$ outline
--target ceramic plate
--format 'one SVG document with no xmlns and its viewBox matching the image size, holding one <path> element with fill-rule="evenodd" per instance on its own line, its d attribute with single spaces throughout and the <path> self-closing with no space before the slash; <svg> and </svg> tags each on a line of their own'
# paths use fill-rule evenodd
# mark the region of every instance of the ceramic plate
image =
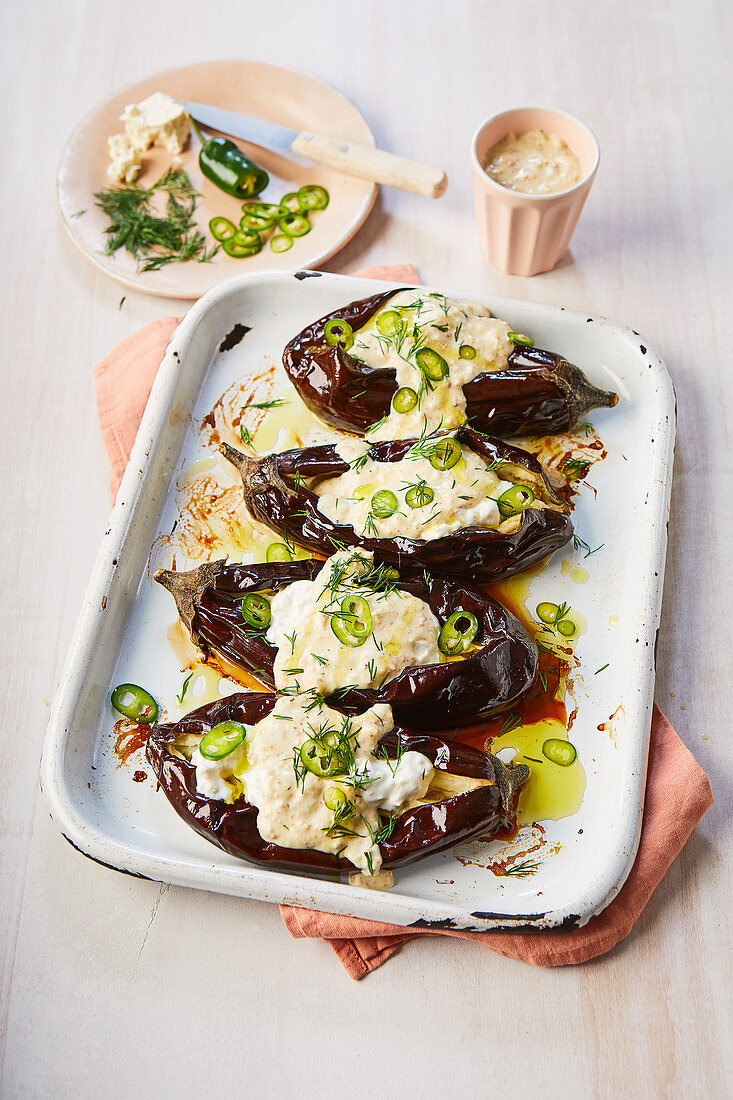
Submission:
<svg viewBox="0 0 733 1100">
<path fill-rule="evenodd" d="M 567 928 L 582 925 L 612 900 L 632 866 L 640 829 L 654 681 L 654 652 L 660 612 L 674 434 L 674 394 L 663 363 L 638 335 L 605 319 L 545 305 L 491 298 L 486 304 L 516 330 L 532 334 L 539 346 L 558 350 L 583 367 L 594 383 L 622 395 L 617 408 L 594 411 L 592 420 L 606 453 L 581 491 L 573 516 L 575 529 L 597 552 L 588 558 L 571 544 L 558 551 L 527 583 L 530 608 L 540 600 L 567 601 L 587 625 L 576 646 L 579 667 L 574 678 L 572 738 L 588 782 L 581 805 L 571 816 L 535 822 L 521 840 L 537 868 L 527 877 L 504 875 L 497 866 L 508 852 L 503 841 L 472 841 L 397 870 L 393 889 L 385 892 L 252 866 L 226 854 L 187 827 L 156 788 L 139 749 L 124 767 L 115 754 L 110 688 L 122 682 L 144 683 L 174 720 L 186 662 L 169 642 L 177 620 L 170 595 L 151 579 L 154 568 L 171 563 L 171 535 L 181 538 L 181 503 L 190 484 L 216 467 L 218 451 L 201 433 L 201 423 L 224 392 L 276 369 L 284 344 L 306 324 L 347 302 L 384 290 L 388 283 L 303 272 L 241 276 L 215 289 L 192 308 L 172 338 L 155 382 L 102 547 L 53 709 L 44 751 L 42 781 L 55 821 L 69 841 L 92 858 L 128 872 L 168 882 L 409 925 L 480 929 Z M 330 430 L 314 420 L 302 433 L 305 443 L 327 438 Z M 302 423 L 296 395 L 289 390 L 287 425 Z M 199 704 L 197 683 L 192 682 L 186 710 Z M 224 487 L 226 474 L 219 465 L 211 476 Z M 242 493 L 230 468 L 232 492 Z"/>
<path fill-rule="evenodd" d="M 306 184 L 322 184 L 330 193 L 329 207 L 311 216 L 312 230 L 285 253 L 274 254 L 267 243 L 257 256 L 236 260 L 219 251 L 212 263 L 173 263 L 156 272 L 138 273 L 136 261 L 121 249 L 113 256 L 104 256 L 106 217 L 94 204 L 94 193 L 114 185 L 106 178 L 108 137 L 125 129 L 119 117 L 127 104 L 136 103 L 158 90 L 180 100 L 202 102 L 301 131 L 308 129 L 374 146 L 375 138 L 361 113 L 340 93 L 318 80 L 294 71 L 254 61 L 220 61 L 197 64 L 167 71 L 130 86 L 94 108 L 75 129 L 63 153 L 57 177 L 58 200 L 65 226 L 75 244 L 101 269 L 126 286 L 164 297 L 194 299 L 232 275 L 274 269 L 311 268 L 325 261 L 347 243 L 365 221 L 376 197 L 376 184 L 237 140 L 243 151 L 270 173 L 270 184 L 260 197 L 264 201 L 278 201 L 284 194 Z M 200 195 L 194 217 L 211 245 L 208 221 L 215 215 L 225 215 L 238 224 L 242 204 L 204 178 L 198 166 L 199 143 L 193 133 L 180 159 Z M 143 170 L 137 181 L 149 186 L 169 167 L 172 157 L 163 148 L 153 148 L 143 155 Z M 208 136 L 219 136 L 216 132 L 204 129 Z"/>
</svg>

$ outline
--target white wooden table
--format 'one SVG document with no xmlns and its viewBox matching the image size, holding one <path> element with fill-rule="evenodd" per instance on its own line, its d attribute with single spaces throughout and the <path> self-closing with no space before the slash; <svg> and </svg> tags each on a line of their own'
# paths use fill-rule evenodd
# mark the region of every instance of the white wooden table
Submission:
<svg viewBox="0 0 733 1100">
<path fill-rule="evenodd" d="M 0 1093 L 5 1097 L 255 1096 L 465 1096 L 634 1097 L 731 1095 L 730 679 L 731 447 L 731 285 L 730 4 L 621 0 L 612 5 L 421 0 L 354 4 L 341 0 L 247 2 L 148 0 L 5 0 L 2 23 L 3 133 L 2 458 L 3 659 L 0 788 Z M 55 167 L 66 136 L 93 102 L 152 71 L 221 55 L 252 57 L 301 68 L 331 82 L 358 103 L 386 148 L 443 165 L 452 179 L 448 195 L 437 203 L 384 191 L 363 232 L 327 266 L 347 274 L 366 264 L 413 260 L 425 282 L 588 309 L 633 326 L 666 358 L 678 391 L 679 429 L 664 610 L 660 642 L 656 698 L 710 775 L 717 799 L 626 942 L 607 957 L 585 966 L 545 972 L 492 954 L 475 944 L 432 938 L 416 942 L 358 986 L 346 977 L 326 944 L 290 940 L 275 907 L 137 881 L 84 860 L 58 835 L 38 791 L 37 772 L 46 714 L 109 510 L 107 465 L 97 425 L 91 367 L 122 338 L 182 306 L 126 291 L 96 271 L 69 243 L 55 214 Z M 601 141 L 601 167 L 569 256 L 554 272 L 529 280 L 507 277 L 487 267 L 478 253 L 470 188 L 468 146 L 477 123 L 500 108 L 532 101 L 565 107 L 591 123 Z"/>
</svg>

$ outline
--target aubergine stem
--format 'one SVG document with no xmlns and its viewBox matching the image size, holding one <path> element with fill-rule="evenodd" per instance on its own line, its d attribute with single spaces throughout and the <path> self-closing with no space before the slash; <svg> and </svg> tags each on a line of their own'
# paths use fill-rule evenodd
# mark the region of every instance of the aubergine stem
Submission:
<svg viewBox="0 0 733 1100">
<path fill-rule="evenodd" d="M 572 428 L 589 412 L 597 408 L 611 408 L 616 406 L 619 400 L 619 394 L 601 389 L 593 385 L 579 367 L 561 358 L 554 372 L 555 379 L 565 394 L 570 411 L 570 424 Z"/>
<path fill-rule="evenodd" d="M 245 497 L 249 493 L 263 490 L 270 486 L 276 486 L 288 492 L 292 491 L 280 474 L 276 455 L 259 458 L 249 456 L 239 451 L 225 442 L 221 442 L 219 448 L 224 457 L 236 468 L 239 473 L 245 489 Z"/>
<path fill-rule="evenodd" d="M 488 750 L 492 739 L 488 739 L 484 749 L 494 770 L 495 779 L 500 792 L 503 810 L 509 819 L 513 815 L 515 797 L 518 791 L 529 778 L 530 770 L 526 765 L 520 764 L 507 766 L 497 757 Z"/>
<path fill-rule="evenodd" d="M 194 620 L 200 600 L 207 588 L 213 585 L 216 577 L 220 571 L 227 563 L 227 559 L 221 559 L 216 561 L 205 563 L 188 572 L 178 572 L 171 570 L 158 569 L 154 575 L 154 579 L 170 592 L 174 599 L 179 616 L 191 635 L 194 644 L 199 645 L 198 633 L 194 627 Z"/>
<path fill-rule="evenodd" d="M 579 367 L 556 354 L 536 347 L 527 347 L 516 345 L 509 358 L 509 366 L 543 367 L 545 378 L 556 385 L 563 395 L 567 403 L 569 419 L 568 427 L 571 431 L 587 413 L 597 408 L 612 408 L 618 403 L 619 395 L 612 391 L 607 391 L 593 385 Z"/>
</svg>

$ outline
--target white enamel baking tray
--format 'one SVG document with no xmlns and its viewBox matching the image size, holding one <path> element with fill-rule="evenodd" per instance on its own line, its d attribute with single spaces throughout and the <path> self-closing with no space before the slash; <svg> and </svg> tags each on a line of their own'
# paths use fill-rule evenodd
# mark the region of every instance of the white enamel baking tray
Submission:
<svg viewBox="0 0 733 1100">
<path fill-rule="evenodd" d="M 487 298 L 488 306 L 517 330 L 531 332 L 539 346 L 555 349 L 584 368 L 594 383 L 621 393 L 619 407 L 591 414 L 609 455 L 591 471 L 598 498 L 583 490 L 573 518 L 576 529 L 591 547 L 606 545 L 587 562 L 571 550 L 559 551 L 532 585 L 539 598 L 567 599 L 589 624 L 576 649 L 582 667 L 574 685 L 579 711 L 571 734 L 588 777 L 584 800 L 576 816 L 544 824 L 553 855 L 531 877 L 497 877 L 480 863 L 458 860 L 454 849 L 396 872 L 394 888 L 385 892 L 254 867 L 226 855 L 184 825 L 152 782 L 133 783 L 129 769 L 115 767 L 109 689 L 119 682 L 145 683 L 163 703 L 171 704 L 181 685 L 181 670 L 164 634 L 174 617 L 170 596 L 151 581 L 148 558 L 155 538 L 170 531 L 176 517 L 176 481 L 203 453 L 197 425 L 228 386 L 278 356 L 288 339 L 314 318 L 347 302 L 385 289 L 385 283 L 309 272 L 243 275 L 213 289 L 192 308 L 172 338 L 154 386 L 95 568 L 53 707 L 42 760 L 42 785 L 54 819 L 69 842 L 92 859 L 131 874 L 181 885 L 409 925 L 488 930 L 580 927 L 613 900 L 633 863 L 640 829 L 653 694 L 655 645 L 660 613 L 674 439 L 675 408 L 672 384 L 661 360 L 636 333 L 598 317 L 533 303 Z M 578 586 L 559 567 L 569 555 L 588 567 L 590 582 Z M 219 346 L 237 324 L 250 327 L 239 343 L 223 352 Z M 440 288 L 457 297 L 479 297 L 463 290 Z"/>
</svg>

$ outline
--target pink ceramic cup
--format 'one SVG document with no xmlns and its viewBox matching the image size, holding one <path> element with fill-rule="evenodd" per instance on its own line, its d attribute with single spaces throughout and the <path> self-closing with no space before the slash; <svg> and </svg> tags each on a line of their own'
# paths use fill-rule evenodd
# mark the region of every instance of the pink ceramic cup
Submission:
<svg viewBox="0 0 733 1100">
<path fill-rule="evenodd" d="M 490 118 L 477 131 L 472 144 L 472 166 L 479 235 L 483 251 L 491 264 L 507 273 L 528 276 L 549 270 L 564 256 L 597 170 L 600 154 L 597 140 L 589 128 L 577 118 L 563 111 L 537 107 L 528 107 L 505 111 Z M 489 149 L 510 132 L 521 134 L 539 127 L 563 139 L 580 159 L 583 177 L 573 188 L 554 194 L 530 195 L 510 190 L 492 180 L 482 167 Z"/>
</svg>

